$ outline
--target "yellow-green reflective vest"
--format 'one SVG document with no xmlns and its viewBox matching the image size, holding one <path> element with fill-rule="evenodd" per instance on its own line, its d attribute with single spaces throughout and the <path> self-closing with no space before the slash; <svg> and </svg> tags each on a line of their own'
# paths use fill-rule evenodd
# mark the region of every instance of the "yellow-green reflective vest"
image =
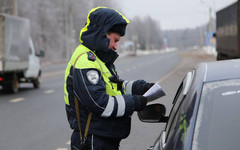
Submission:
<svg viewBox="0 0 240 150">
<path fill-rule="evenodd" d="M 83 45 L 79 45 L 76 49 L 71 58 L 66 69 L 65 74 L 65 81 L 64 90 L 65 94 L 64 96 L 65 102 L 68 106 L 69 105 L 69 101 L 68 94 L 66 87 L 66 83 L 68 75 L 70 74 L 70 70 L 71 68 L 74 64 L 78 56 L 81 55 L 78 59 L 76 63 L 75 68 L 82 69 L 89 69 L 93 68 L 99 70 L 106 84 L 106 93 L 111 96 L 123 95 L 122 94 L 120 90 L 117 90 L 117 84 L 115 83 L 110 82 L 109 77 L 113 76 L 112 75 L 109 70 L 106 66 L 104 62 L 103 62 L 93 53 L 95 55 L 96 59 L 95 61 L 92 61 L 88 59 L 88 54 L 86 53 L 92 51 L 90 50 L 86 47 Z M 124 91 L 125 93 L 125 90 Z"/>
</svg>

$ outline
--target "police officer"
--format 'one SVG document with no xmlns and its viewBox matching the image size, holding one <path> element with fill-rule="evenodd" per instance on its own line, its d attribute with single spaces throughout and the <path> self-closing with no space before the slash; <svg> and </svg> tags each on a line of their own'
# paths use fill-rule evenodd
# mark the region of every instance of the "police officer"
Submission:
<svg viewBox="0 0 240 150">
<path fill-rule="evenodd" d="M 98 7 L 91 10 L 88 15 L 86 25 L 80 32 L 80 39 L 81 45 L 78 46 L 74 52 L 69 62 L 65 71 L 64 100 L 65 98 L 67 116 L 70 126 L 73 131 L 71 138 L 71 149 L 74 150 L 80 149 L 81 145 L 85 144 L 89 148 L 93 150 L 118 150 L 120 141 L 128 136 L 130 132 L 131 122 L 131 116 L 134 111 L 139 111 L 143 110 L 147 103 L 147 99 L 142 96 L 154 83 L 148 83 L 143 80 L 128 81 L 120 79 L 115 69 L 114 62 L 117 59 L 118 55 L 115 51 L 117 50 L 117 44 L 121 37 L 125 35 L 126 26 L 129 22 L 122 14 L 110 8 L 102 7 Z M 79 103 L 77 103 L 79 108 L 80 120 L 78 123 L 74 99 L 74 95 Z M 79 139 L 85 135 L 83 135 L 86 128 L 88 127 L 86 141 Z M 90 125 L 87 125 L 87 120 L 90 120 Z M 91 118 L 88 117 L 91 112 L 92 114 Z"/>
</svg>

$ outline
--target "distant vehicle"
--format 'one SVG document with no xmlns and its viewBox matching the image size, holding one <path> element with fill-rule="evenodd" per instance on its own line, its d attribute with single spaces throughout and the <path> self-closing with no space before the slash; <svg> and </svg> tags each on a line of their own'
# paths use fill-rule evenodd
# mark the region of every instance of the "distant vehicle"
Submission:
<svg viewBox="0 0 240 150">
<path fill-rule="evenodd" d="M 231 59 L 240 58 L 240 18 L 240 7 L 239 1 L 238 1 L 223 9 L 218 11 L 216 14 L 216 44 L 217 56 L 217 60 Z"/>
<path fill-rule="evenodd" d="M 239 108 L 240 104 L 240 59 L 231 59 L 233 60 L 228 60 L 206 63 L 201 63 L 192 70 L 192 72 L 187 73 L 176 93 L 171 111 L 169 117 L 165 116 L 165 107 L 161 104 L 152 104 L 147 106 L 142 112 L 138 112 L 139 119 L 144 122 L 151 122 L 149 123 L 160 122 L 167 123 L 164 130 L 160 134 L 153 146 L 149 147 L 148 150 L 224 150 L 228 149 L 235 150 L 239 150 L 240 145 L 239 140 L 240 142 L 240 116 L 239 118 L 240 110 Z"/>
<path fill-rule="evenodd" d="M 20 82 L 29 82 L 33 83 L 34 87 L 37 88 L 39 87 L 40 83 L 41 70 L 39 56 L 45 55 L 42 50 L 39 55 L 36 54 L 34 45 L 32 40 L 30 36 L 30 24 L 28 19 L 10 15 L 4 14 L 0 14 L 0 84 L 3 88 L 4 91 L 14 93 L 18 92 Z"/>
</svg>

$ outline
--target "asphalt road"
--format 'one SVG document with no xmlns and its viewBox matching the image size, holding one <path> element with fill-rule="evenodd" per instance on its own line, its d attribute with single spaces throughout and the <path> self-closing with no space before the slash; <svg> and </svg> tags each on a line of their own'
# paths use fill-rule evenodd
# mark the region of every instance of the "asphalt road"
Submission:
<svg viewBox="0 0 240 150">
<path fill-rule="evenodd" d="M 22 84 L 20 87 L 20 91 L 16 94 L 5 94 L 0 88 L 0 150 L 69 150 L 69 140 L 71 133 L 66 117 L 64 99 L 63 100 L 64 71 L 67 64 L 58 64 L 56 65 L 44 66 L 43 69 L 42 83 L 40 89 L 33 89 L 31 84 Z M 126 80 L 144 79 L 149 82 L 159 82 L 161 86 L 165 89 L 168 94 L 166 97 L 156 101 L 163 103 L 167 106 L 167 110 L 169 111 L 171 104 L 170 100 L 173 96 L 180 81 L 181 76 L 178 76 L 176 80 L 172 79 L 170 83 L 168 80 L 171 76 L 175 76 L 176 71 L 181 68 L 182 59 L 181 52 L 176 51 L 171 53 L 143 55 L 134 57 L 121 57 L 117 60 L 116 65 L 117 70 L 120 77 Z M 145 149 L 152 144 L 163 128 L 163 124 L 149 124 L 140 122 L 134 113 L 132 121 L 132 130 L 130 136 L 121 142 L 120 150 L 135 149 Z"/>
</svg>

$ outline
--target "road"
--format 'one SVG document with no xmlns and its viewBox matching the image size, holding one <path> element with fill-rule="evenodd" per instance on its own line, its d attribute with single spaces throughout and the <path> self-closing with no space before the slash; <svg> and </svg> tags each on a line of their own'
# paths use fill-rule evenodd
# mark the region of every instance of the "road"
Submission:
<svg viewBox="0 0 240 150">
<path fill-rule="evenodd" d="M 69 148 L 69 139 L 71 132 L 67 121 L 63 96 L 64 72 L 66 64 L 55 64 L 57 65 L 44 66 L 41 87 L 40 89 L 33 89 L 31 84 L 21 84 L 19 93 L 15 94 L 5 94 L 1 89 L 0 92 L 0 150 L 7 150 L 68 150 Z M 149 82 L 156 82 L 163 83 L 163 89 L 165 85 L 169 97 L 158 101 L 166 104 L 168 112 L 171 105 L 170 100 L 178 85 L 178 82 L 170 85 L 166 81 L 173 73 L 182 61 L 180 56 L 181 52 L 176 51 L 171 53 L 143 55 L 135 57 L 121 57 L 117 60 L 116 65 L 117 70 L 120 77 L 127 80 L 144 79 Z M 132 121 L 132 130 L 130 136 L 121 142 L 120 150 L 133 149 L 145 149 L 152 144 L 163 127 L 163 124 L 148 124 L 140 122 L 134 113 Z"/>
</svg>

